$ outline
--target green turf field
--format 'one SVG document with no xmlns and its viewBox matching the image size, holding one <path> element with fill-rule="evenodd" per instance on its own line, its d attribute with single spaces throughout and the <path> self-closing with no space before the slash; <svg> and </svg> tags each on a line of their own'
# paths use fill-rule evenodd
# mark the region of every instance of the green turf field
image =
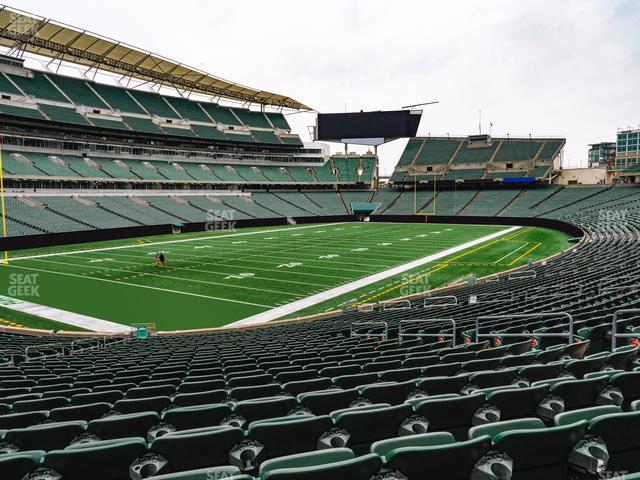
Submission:
<svg viewBox="0 0 640 480">
<path fill-rule="evenodd" d="M 473 273 L 483 276 L 546 257 L 568 247 L 568 236 L 553 230 L 525 227 L 504 235 L 507 226 L 377 223 L 338 223 L 257 228 L 155 237 L 16 252 L 12 254 L 9 265 L 0 267 L 0 294 L 127 325 L 137 322 L 153 322 L 162 330 L 186 329 L 221 326 L 340 287 L 345 289 L 350 283 L 498 232 L 501 236 L 383 279 L 367 283 L 348 293 L 339 293 L 324 301 L 283 316 L 292 317 L 396 297 L 430 289 Z M 37 296 L 10 288 L 30 274 L 36 274 Z M 167 268 L 154 269 L 153 258 L 158 249 L 167 252 Z M 21 318 L 20 324 L 30 326 L 29 318 Z"/>
</svg>

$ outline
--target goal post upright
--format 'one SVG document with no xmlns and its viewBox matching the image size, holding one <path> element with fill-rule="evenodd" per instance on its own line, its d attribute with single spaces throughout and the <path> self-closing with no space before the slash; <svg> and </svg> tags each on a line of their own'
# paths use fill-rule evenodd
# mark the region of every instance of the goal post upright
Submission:
<svg viewBox="0 0 640 480">
<path fill-rule="evenodd" d="M 433 195 L 431 203 L 432 203 L 432 211 L 428 212 L 417 212 L 417 176 L 414 172 L 414 215 L 422 215 L 426 216 L 431 215 L 435 215 L 436 213 L 437 189 L 436 185 L 437 177 L 434 173 L 433 180 Z"/>
</svg>

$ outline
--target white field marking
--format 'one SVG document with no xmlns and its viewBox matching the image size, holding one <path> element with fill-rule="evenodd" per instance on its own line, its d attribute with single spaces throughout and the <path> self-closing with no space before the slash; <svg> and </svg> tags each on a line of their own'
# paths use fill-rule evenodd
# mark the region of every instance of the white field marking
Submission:
<svg viewBox="0 0 640 480">
<path fill-rule="evenodd" d="M 147 289 L 172 293 L 196 297 L 241 304 L 265 308 L 273 308 L 272 306 L 237 300 L 194 293 L 156 287 L 119 281 L 84 275 L 74 274 L 21 266 L 18 266 L 14 264 L 10 265 L 10 268 L 15 268 L 32 271 L 55 274 L 79 278 L 86 279 L 129 286 Z"/>
<path fill-rule="evenodd" d="M 268 252 L 261 252 L 260 254 L 250 255 L 239 257 L 230 258 L 227 254 L 223 257 L 215 257 L 220 259 L 220 263 L 224 263 L 226 266 L 226 262 L 233 261 L 236 265 L 243 262 L 256 263 L 267 265 L 279 265 L 277 258 L 287 259 L 287 260 L 291 259 L 291 255 L 278 255 Z M 344 267 L 336 267 L 313 265 L 309 265 L 315 269 L 330 270 L 335 271 L 337 270 L 344 271 Z M 370 267 L 371 263 L 366 264 L 349 262 L 341 262 L 341 265 L 353 265 Z M 249 257 L 256 257 L 267 256 L 275 260 L 276 261 L 257 260 Z M 371 270 L 363 270 L 350 268 L 350 272 L 369 273 Z M 180 255 L 191 258 L 197 258 L 190 254 L 175 253 L 172 255 Z M 310 263 L 313 262 L 320 263 L 320 265 L 326 265 L 326 262 L 318 262 L 317 260 L 309 259 L 305 260 Z M 281 249 L 281 251 L 285 251 L 288 249 Z M 229 255 L 234 255 L 230 251 Z M 217 249 L 218 251 L 222 251 L 221 249 Z M 228 252 L 222 252 L 226 254 Z"/>
<path fill-rule="evenodd" d="M 306 253 L 312 254 L 316 251 L 322 251 L 318 253 L 326 251 L 325 247 L 329 247 L 339 252 L 352 251 L 351 247 L 355 241 L 371 246 L 370 242 L 364 242 L 360 238 L 353 241 L 345 242 L 345 247 L 340 246 L 328 243 L 319 247 L 314 246 L 306 243 L 293 245 L 288 248 L 282 248 L 271 251 L 262 249 L 258 249 L 256 254 L 252 254 L 247 256 L 263 256 L 270 254 L 277 256 L 274 252 L 283 252 L 291 250 L 299 250 L 304 248 Z M 441 247 L 445 248 L 451 245 L 452 241 L 463 241 L 469 238 L 465 236 L 461 238 L 453 237 L 447 241 L 437 242 L 428 242 L 424 244 L 414 244 L 413 248 L 408 248 L 404 249 L 396 248 L 395 251 L 401 252 L 405 252 L 411 255 L 420 251 L 419 245 L 425 246 L 426 245 L 431 248 L 436 247 Z M 220 253 L 236 255 L 248 250 L 238 250 L 227 245 L 221 245 L 216 248 L 216 252 Z M 369 258 L 373 260 L 387 260 L 391 258 L 400 261 L 406 261 L 406 256 L 401 257 L 386 255 L 382 257 L 369 254 L 366 256 L 357 257 L 361 259 Z M 438 251 L 434 248 L 433 251 Z M 237 258 L 242 259 L 242 257 Z"/>
<path fill-rule="evenodd" d="M 225 254 L 230 253 L 236 255 L 235 259 L 241 260 L 246 257 L 238 257 L 237 254 L 247 250 L 238 250 L 228 245 L 218 246 L 216 250 Z M 328 242 L 325 246 L 333 244 L 344 245 L 348 248 L 353 245 L 353 241 L 349 240 L 345 240 L 344 242 Z M 378 232 L 370 235 L 372 237 L 379 237 L 386 234 L 387 230 L 394 230 L 390 227 L 383 229 L 379 229 Z M 266 252 L 262 249 L 258 248 L 257 253 L 249 255 L 249 257 L 262 256 L 266 253 L 272 253 L 270 252 Z M 289 248 L 281 249 L 276 249 L 277 252 L 282 252 L 295 249 L 295 250 L 299 250 L 301 246 L 295 245 Z M 379 262 L 382 260 L 388 260 L 389 256 L 385 256 L 384 258 L 376 257 L 363 257 L 360 259 L 371 258 Z M 301 244 L 307 251 L 313 246 L 306 242 Z M 417 251 L 414 249 L 409 249 L 408 252 L 413 255 Z M 406 257 L 399 258 L 393 257 L 400 261 L 406 261 Z M 452 242 L 443 242 L 443 246 L 449 246 Z M 352 237 L 359 238 L 354 235 L 348 235 L 348 237 Z M 369 263 L 365 264 L 359 264 L 363 266 L 369 266 Z M 430 246 L 437 246 L 437 243 Z M 256 245 L 261 245 L 258 241 Z M 352 264 L 357 265 L 357 263 L 352 262 Z M 179 248 L 181 247 L 174 246 L 174 248 Z M 149 254 L 154 254 L 154 252 L 150 252 Z M 360 272 L 364 274 L 369 272 Z M 290 257 L 286 256 L 288 260 Z M 340 248 L 338 245 L 336 248 Z M 190 251 L 193 249 L 187 249 Z"/>
<path fill-rule="evenodd" d="M 184 254 L 174 254 L 175 255 L 180 255 L 192 258 L 197 258 L 200 263 L 193 263 L 203 267 L 211 266 L 238 269 L 244 269 L 248 267 L 238 264 L 242 262 L 237 262 L 232 264 L 224 263 L 202 262 L 202 257 Z M 192 262 L 187 259 L 177 259 L 173 257 L 171 258 L 172 268 L 180 270 L 189 270 L 197 272 L 227 275 L 230 273 L 218 272 L 211 270 L 204 270 L 182 267 L 174 267 L 176 263 Z M 341 277 L 333 275 L 297 271 L 295 272 L 288 272 L 300 275 L 321 277 L 328 278 L 339 278 L 347 280 L 352 280 L 352 277 Z M 114 256 L 139 259 L 140 257 L 136 255 L 132 255 L 124 253 L 115 253 Z M 268 268 L 256 267 L 252 265 L 249 268 L 262 271 L 273 272 L 273 268 Z M 119 262 L 122 263 L 129 263 L 135 265 L 148 265 L 148 263 L 140 263 L 130 261 L 132 262 Z M 291 283 L 300 283 L 299 281 L 275 279 L 277 281 L 281 281 Z M 73 258 L 86 258 L 77 256 Z M 326 285 L 317 285 L 321 287 Z"/>
<path fill-rule="evenodd" d="M 177 262 L 187 262 L 187 260 L 172 260 L 171 271 L 186 271 L 220 276 L 233 275 L 232 273 L 226 272 L 220 272 L 212 270 L 203 270 L 194 268 L 180 267 L 173 266 Z M 136 262 L 124 260 L 112 260 L 113 263 L 123 264 L 131 266 L 151 266 L 147 263 Z M 299 281 L 267 277 L 256 277 L 256 279 L 270 281 L 299 284 Z M 304 284 L 321 287 L 326 287 L 329 285 L 318 284 L 305 282 Z M 67 265 L 74 266 L 82 266 L 82 264 L 72 263 L 67 263 Z M 75 256 L 72 258 L 82 259 L 86 259 L 90 257 Z M 150 274 L 147 272 L 139 272 L 139 274 Z M 121 254 L 115 254 L 119 256 L 124 256 Z M 57 263 L 64 264 L 61 262 L 55 262 Z M 130 256 L 136 258 L 140 257 Z M 53 262 L 50 259 L 49 262 Z"/>
<path fill-rule="evenodd" d="M 505 255 L 499 259 L 492 263 L 498 263 L 504 259 L 515 253 L 523 248 L 528 245 L 529 245 L 530 242 L 526 242 L 519 247 Z"/>
<path fill-rule="evenodd" d="M 237 257 L 229 259 L 228 256 L 220 257 L 214 257 L 220 259 L 220 264 L 224 264 L 226 267 L 230 265 L 225 262 L 233 261 L 235 266 L 244 262 L 255 263 L 274 266 L 279 264 L 277 258 L 283 258 L 288 260 L 292 257 L 289 255 L 277 255 L 267 252 L 261 252 L 263 253 L 241 257 Z M 336 267 L 311 265 L 310 268 L 317 269 L 338 271 L 344 271 L 344 266 Z M 268 256 L 272 258 L 276 261 L 270 261 L 258 260 L 250 258 L 256 256 Z M 371 264 L 354 263 L 346 262 L 341 262 L 341 265 L 354 265 L 371 267 Z M 190 258 L 200 258 L 186 253 L 175 253 L 174 251 L 173 255 L 179 255 Z M 349 272 L 370 273 L 370 270 L 363 270 L 350 268 Z M 308 262 L 316 262 L 326 266 L 326 263 L 318 262 L 312 259 L 307 259 Z M 247 268 L 256 268 L 252 266 L 247 266 Z M 286 249 L 281 249 L 281 251 L 286 251 Z M 122 254 L 113 254 L 117 256 Z M 99 254 L 101 252 L 94 252 Z"/>
<path fill-rule="evenodd" d="M 304 294 L 288 292 L 237 285 L 223 283 L 189 278 L 177 277 L 164 274 L 160 276 L 156 273 L 137 272 L 121 268 L 100 267 L 94 266 L 90 267 L 86 265 L 73 263 L 66 263 L 52 260 L 34 259 L 32 261 L 42 262 L 68 266 L 76 266 L 84 268 L 98 268 L 115 274 L 115 272 L 122 272 L 125 274 L 136 274 L 158 278 L 164 278 L 183 281 L 186 282 L 197 283 L 229 287 L 236 289 L 241 289 L 272 293 L 288 296 L 299 297 L 304 297 Z M 104 274 L 110 276 L 109 272 Z"/>
<path fill-rule="evenodd" d="M 120 333 L 126 333 L 131 331 L 131 327 L 121 324 L 84 315 L 17 299 L 2 305 L 6 308 L 37 316 L 58 322 L 99 332 Z"/>
<path fill-rule="evenodd" d="M 329 290 L 290 303 L 246 318 L 229 324 L 231 326 L 258 324 L 265 323 L 317 304 L 356 290 L 435 261 L 439 259 L 516 231 L 522 227 L 514 226 L 458 245 L 436 253 L 389 269 Z"/>
<path fill-rule="evenodd" d="M 302 226 L 288 227 L 270 230 L 264 230 L 249 232 L 220 235 L 212 235 L 204 237 L 197 237 L 182 239 L 153 242 L 98 248 L 42 254 L 38 254 L 29 256 L 13 257 L 12 262 L 20 260 L 42 258 L 54 256 L 58 256 L 71 255 L 79 253 L 88 253 L 137 248 L 161 245 L 170 244 L 174 244 L 197 241 L 209 241 L 233 237 L 254 235 L 285 231 L 294 229 L 317 228 L 319 225 L 304 225 Z M 323 226 L 328 226 L 333 224 L 323 224 Z"/>
</svg>

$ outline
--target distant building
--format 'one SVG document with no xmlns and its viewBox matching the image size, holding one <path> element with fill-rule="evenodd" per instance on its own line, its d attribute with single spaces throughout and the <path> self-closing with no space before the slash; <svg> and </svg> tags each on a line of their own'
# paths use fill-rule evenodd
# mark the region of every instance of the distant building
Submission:
<svg viewBox="0 0 640 480">
<path fill-rule="evenodd" d="M 588 160 L 588 164 L 589 168 L 603 168 L 614 167 L 616 155 L 616 142 L 601 142 L 603 143 L 591 144 L 589 145 Z"/>
<path fill-rule="evenodd" d="M 639 129 L 621 130 L 617 132 L 617 142 L 615 163 L 616 169 L 625 169 L 640 164 L 640 127 Z"/>
</svg>

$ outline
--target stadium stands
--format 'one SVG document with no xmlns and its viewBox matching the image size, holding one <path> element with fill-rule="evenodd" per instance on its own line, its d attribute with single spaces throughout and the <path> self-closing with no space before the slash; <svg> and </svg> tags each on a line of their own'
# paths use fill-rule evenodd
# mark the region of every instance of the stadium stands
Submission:
<svg viewBox="0 0 640 480">
<path fill-rule="evenodd" d="M 456 301 L 434 307 L 432 294 L 408 297 L 398 309 L 379 302 L 308 318 L 243 328 L 171 332 L 145 337 L 47 331 L 39 334 L 5 327 L 0 332 L 0 476 L 2 480 L 322 480 L 533 480 L 640 479 L 640 347 L 640 300 L 637 289 L 640 230 L 640 190 L 634 185 L 553 186 L 565 139 L 494 138 L 479 146 L 465 137 L 410 138 L 386 188 L 377 186 L 374 155 L 329 154 L 322 148 L 302 143 L 281 112 L 250 110 L 189 98 L 199 85 L 165 95 L 167 88 L 123 88 L 48 72 L 14 71 L 20 66 L 6 65 L 0 75 L 0 118 L 8 127 L 3 136 L 2 167 L 8 235 L 17 237 L 132 227 L 207 222 L 217 218 L 247 220 L 293 217 L 304 223 L 311 217 L 351 215 L 354 203 L 372 203 L 394 230 L 395 215 L 428 214 L 490 218 L 497 225 L 507 217 L 562 219 L 582 228 L 584 240 L 558 255 L 502 274 L 449 285 L 444 292 Z M 630 313 L 616 327 L 628 337 L 615 339 L 611 322 L 622 309 Z M 136 273 L 107 281 L 140 282 Z M 197 268 L 198 256 L 190 251 L 184 260 Z M 137 66 L 153 61 L 152 54 L 141 57 Z M 54 259 L 25 259 L 51 265 Z M 163 287 L 185 279 L 175 275 Z M 251 90 L 233 83 L 235 91 Z"/>
<path fill-rule="evenodd" d="M 399 184 L 416 181 L 421 182 L 431 182 L 435 176 L 436 180 L 453 181 L 501 181 L 505 178 L 513 178 L 531 176 L 541 178 L 546 176 L 554 166 L 554 162 L 559 156 L 565 143 L 564 139 L 493 138 L 490 145 L 471 145 L 466 138 L 429 137 L 427 138 L 414 138 L 409 140 L 390 179 L 391 183 Z"/>
</svg>

